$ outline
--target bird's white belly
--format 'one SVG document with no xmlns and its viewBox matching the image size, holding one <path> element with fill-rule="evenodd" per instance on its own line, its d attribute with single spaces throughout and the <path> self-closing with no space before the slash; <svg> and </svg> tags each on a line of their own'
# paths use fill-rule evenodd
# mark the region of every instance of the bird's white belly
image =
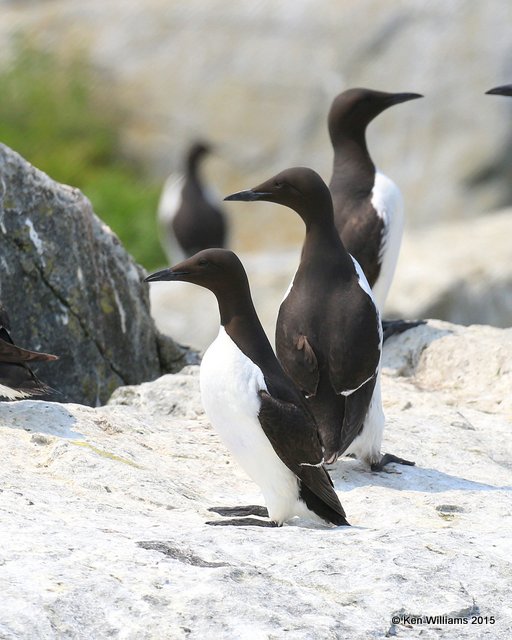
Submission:
<svg viewBox="0 0 512 640">
<path fill-rule="evenodd" d="M 163 248 L 167 255 L 168 259 L 171 264 L 175 264 L 185 259 L 185 254 L 175 237 L 172 227 L 172 223 L 175 216 L 182 203 L 182 191 L 184 183 L 184 176 L 180 176 L 170 175 L 164 185 L 158 206 L 157 217 L 159 225 L 160 239 Z"/>
<path fill-rule="evenodd" d="M 20 390 L 14 389 L 10 387 L 0 384 L 0 397 L 4 397 L 10 400 L 17 400 L 26 398 L 30 398 L 31 394 Z"/>
<path fill-rule="evenodd" d="M 394 275 L 399 255 L 404 226 L 403 203 L 400 191 L 392 181 L 381 173 L 377 171 L 373 188 L 371 203 L 384 223 L 384 235 L 380 253 L 381 267 L 379 276 L 373 287 L 373 293 L 380 311 L 382 312 Z"/>
<path fill-rule="evenodd" d="M 363 424 L 363 428 L 361 432 L 353 441 L 344 453 L 344 455 L 353 454 L 357 457 L 365 462 L 369 465 L 379 462 L 381 455 L 381 448 L 385 419 L 382 406 L 381 389 L 381 372 L 379 371 L 373 395 Z"/>
<path fill-rule="evenodd" d="M 200 377 L 200 384 L 203 406 L 208 418 L 233 456 L 254 482 L 258 484 L 264 496 L 271 520 L 281 523 L 295 515 L 303 514 L 303 510 L 298 503 L 298 479 L 278 457 L 260 425 L 258 417 L 261 404 L 258 392 L 267 389 L 261 369 L 242 353 L 222 327 L 218 336 L 205 353 L 201 364 Z"/>
</svg>

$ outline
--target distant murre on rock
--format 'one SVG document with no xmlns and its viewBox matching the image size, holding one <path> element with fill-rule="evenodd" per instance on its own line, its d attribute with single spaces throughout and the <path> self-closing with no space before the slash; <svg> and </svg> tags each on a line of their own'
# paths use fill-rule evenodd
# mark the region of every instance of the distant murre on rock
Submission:
<svg viewBox="0 0 512 640">
<path fill-rule="evenodd" d="M 191 282 L 207 288 L 216 295 L 219 306 L 221 326 L 218 337 L 207 350 L 201 363 L 200 380 L 202 401 L 207 416 L 239 464 L 260 487 L 264 496 L 270 521 L 247 519 L 212 522 L 218 524 L 280 525 L 295 516 L 314 517 L 336 525 L 348 525 L 344 512 L 323 463 L 323 452 L 315 422 L 299 391 L 283 371 L 263 330 L 253 305 L 246 273 L 238 257 L 232 252 L 220 249 L 203 250 L 172 268 L 160 271 L 147 277 L 148 282 L 171 280 Z M 266 515 L 261 507 L 211 509 L 223 515 Z"/>
<path fill-rule="evenodd" d="M 402 195 L 394 182 L 377 170 L 369 154 L 366 142 L 366 128 L 375 117 L 391 106 L 422 97 L 415 93 L 390 93 L 361 88 L 352 88 L 341 93 L 333 100 L 328 117 L 328 127 L 334 153 L 332 177 L 329 186 L 333 200 L 335 225 L 347 250 L 360 264 L 372 289 L 377 304 L 382 314 L 398 260 L 404 224 Z M 384 338 L 417 325 L 417 322 L 395 321 L 384 321 Z"/>
<path fill-rule="evenodd" d="M 10 335 L 10 323 L 6 310 L 0 304 L 0 397 L 10 400 L 15 400 L 31 398 L 48 400 L 54 398 L 57 392 L 39 379 L 28 366 L 27 362 L 46 361 L 58 360 L 58 356 L 41 352 L 37 352 L 21 348 L 15 345 Z"/>
<path fill-rule="evenodd" d="M 358 263 L 347 252 L 334 226 L 332 199 L 328 187 L 316 172 L 304 167 L 296 167 L 284 171 L 253 188 L 230 195 L 225 200 L 265 200 L 288 206 L 298 213 L 307 227 L 300 264 L 280 308 L 276 328 L 276 343 L 277 355 L 284 369 L 305 395 L 316 419 L 324 448 L 326 461 L 334 462 L 340 455 L 354 453 L 377 471 L 389 462 L 412 463 L 392 455 L 382 456 L 380 452 L 384 422 L 380 392 L 380 370 L 382 339 L 380 315 L 367 281 Z"/>
<path fill-rule="evenodd" d="M 199 170 L 200 164 L 204 157 L 211 152 L 211 146 L 204 142 L 195 142 L 190 146 L 186 155 L 183 175 L 171 174 L 165 183 L 160 199 L 157 216 L 160 228 L 161 243 L 170 261 L 175 262 L 191 256 L 203 249 L 226 246 L 227 224 L 219 199 L 215 198 L 214 191 L 202 182 Z"/>
</svg>

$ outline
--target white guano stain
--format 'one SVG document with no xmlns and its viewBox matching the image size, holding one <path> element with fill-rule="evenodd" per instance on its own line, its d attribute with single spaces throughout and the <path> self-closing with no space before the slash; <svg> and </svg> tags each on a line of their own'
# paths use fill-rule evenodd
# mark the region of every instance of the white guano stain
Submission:
<svg viewBox="0 0 512 640">
<path fill-rule="evenodd" d="M 126 313 L 119 297 L 119 295 L 115 287 L 113 287 L 114 296 L 115 298 L 116 304 L 118 308 L 121 322 L 121 328 L 123 333 L 125 334 L 126 332 Z"/>
<path fill-rule="evenodd" d="M 29 230 L 29 236 L 32 243 L 36 249 L 37 253 L 42 257 L 43 256 L 44 248 L 43 243 L 41 239 L 37 233 L 32 222 L 29 218 L 25 218 L 25 224 Z M 44 260 L 42 260 L 42 261 L 44 265 Z"/>
</svg>

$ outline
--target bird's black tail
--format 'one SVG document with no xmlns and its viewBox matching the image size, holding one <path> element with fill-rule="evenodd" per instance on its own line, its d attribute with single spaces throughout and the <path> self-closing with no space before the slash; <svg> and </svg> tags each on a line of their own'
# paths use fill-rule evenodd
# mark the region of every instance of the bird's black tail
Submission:
<svg viewBox="0 0 512 640">
<path fill-rule="evenodd" d="M 313 512 L 327 522 L 339 526 L 351 526 L 348 522 L 343 508 L 334 489 L 332 481 L 326 469 L 322 467 L 308 467 L 307 470 L 303 466 L 303 477 L 300 483 L 300 489 L 299 493 L 300 497 L 305 503 L 309 510 Z M 321 474 L 321 483 L 317 476 L 313 486 L 321 490 L 315 492 L 307 486 L 311 483 L 306 484 L 308 472 L 316 475 Z"/>
</svg>

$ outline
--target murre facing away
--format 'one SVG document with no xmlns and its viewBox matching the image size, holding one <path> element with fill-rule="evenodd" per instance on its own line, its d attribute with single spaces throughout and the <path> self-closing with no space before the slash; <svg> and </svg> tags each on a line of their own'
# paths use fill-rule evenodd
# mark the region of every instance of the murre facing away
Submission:
<svg viewBox="0 0 512 640">
<path fill-rule="evenodd" d="M 334 462 L 339 455 L 353 453 L 377 470 L 388 462 L 408 462 L 394 456 L 381 456 L 380 451 L 384 422 L 380 392 L 380 366 L 382 343 L 380 316 L 367 281 L 358 263 L 346 251 L 334 225 L 332 200 L 328 187 L 316 172 L 302 166 L 284 171 L 254 188 L 230 195 L 225 200 L 264 200 L 288 206 L 298 213 L 307 227 L 300 264 L 279 310 L 276 329 L 276 347 L 278 357 L 284 369 L 304 394 L 317 422 L 327 462 Z"/>
<path fill-rule="evenodd" d="M 164 186 L 158 208 L 158 219 L 160 227 L 162 245 L 169 259 L 174 262 L 181 260 L 194 254 L 202 249 L 225 246 L 227 224 L 219 199 L 215 197 L 213 190 L 203 183 L 200 173 L 200 163 L 211 151 L 211 146 L 204 142 L 195 142 L 190 147 L 186 155 L 184 171 L 183 175 L 170 175 Z"/>
<path fill-rule="evenodd" d="M 323 463 L 323 454 L 315 422 L 300 393 L 283 371 L 264 332 L 253 305 L 246 273 L 238 257 L 232 252 L 220 249 L 205 250 L 173 267 L 148 276 L 146 281 L 176 280 L 190 282 L 206 287 L 215 294 L 219 306 L 221 327 L 218 336 L 205 353 L 201 364 L 200 379 L 202 402 L 208 418 L 239 464 L 262 490 L 271 522 L 251 519 L 229 520 L 228 524 L 279 525 L 295 516 L 315 518 L 337 525 L 348 525 L 344 512 Z M 245 508 L 211 509 L 225 515 L 262 515 L 261 509 Z M 221 524 L 227 521 L 218 521 L 211 524 Z"/>
<path fill-rule="evenodd" d="M 391 106 L 422 97 L 415 93 L 389 93 L 361 88 L 353 88 L 343 92 L 334 99 L 328 117 L 328 128 L 334 152 L 332 177 L 329 186 L 333 200 L 335 225 L 347 250 L 360 264 L 372 289 L 377 305 L 382 312 L 393 277 L 398 258 L 403 230 L 403 203 L 401 194 L 395 183 L 376 169 L 368 151 L 366 140 L 366 128 L 375 117 Z"/>
</svg>

